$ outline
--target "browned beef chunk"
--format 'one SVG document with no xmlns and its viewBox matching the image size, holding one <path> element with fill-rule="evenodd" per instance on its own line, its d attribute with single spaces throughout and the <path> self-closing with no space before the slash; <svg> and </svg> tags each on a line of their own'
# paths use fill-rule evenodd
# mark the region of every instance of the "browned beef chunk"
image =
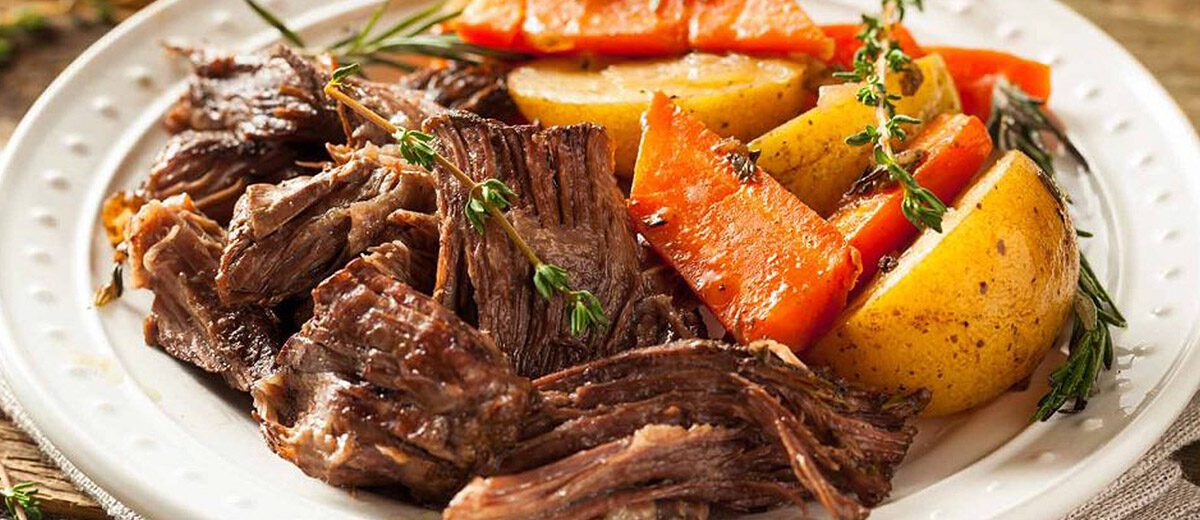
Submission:
<svg viewBox="0 0 1200 520">
<path fill-rule="evenodd" d="M 343 139 L 336 113 L 321 91 L 329 75 L 287 47 L 280 45 L 266 52 L 236 55 L 205 48 L 171 48 L 190 59 L 193 69 L 187 91 L 170 111 L 166 120 L 167 129 L 174 133 L 186 130 L 229 130 L 246 140 L 268 140 L 298 142 L 338 142 Z"/>
<path fill-rule="evenodd" d="M 128 240 L 132 268 L 131 279 L 133 286 L 152 290 L 155 295 L 151 313 L 145 323 L 146 343 L 162 348 L 171 355 L 207 371 L 219 374 L 235 389 L 246 391 L 252 382 L 270 370 L 280 342 L 277 319 L 269 310 L 253 305 L 223 305 L 216 294 L 214 280 L 225 238 L 224 232 L 217 223 L 201 215 L 186 194 L 162 202 L 153 201 L 141 208 L 128 230 Z"/>
<path fill-rule="evenodd" d="M 354 261 L 314 289 L 314 317 L 286 344 L 280 356 L 281 372 L 258 383 L 254 390 L 255 406 L 271 448 L 312 476 L 345 486 L 401 486 L 423 501 L 444 501 L 473 474 L 492 465 L 497 452 L 515 443 L 520 425 L 529 412 L 534 398 L 530 382 L 513 374 L 504 356 L 489 339 L 461 321 L 455 314 L 402 282 L 404 266 L 376 253 Z"/>
<path fill-rule="evenodd" d="M 562 371 L 534 381 L 544 401 L 540 415 L 527 422 L 521 443 L 505 455 L 498 472 L 514 474 L 469 487 L 456 503 L 471 503 L 470 493 L 512 497 L 517 501 L 538 500 L 524 491 L 558 484 L 538 480 L 548 473 L 573 482 L 591 481 L 606 482 L 608 487 L 583 489 L 570 486 L 559 510 L 546 509 L 547 518 L 591 518 L 575 511 L 595 512 L 593 508 L 644 486 L 645 480 L 627 478 L 617 466 L 564 466 L 563 462 L 622 439 L 651 423 L 689 427 L 705 424 L 737 429 L 746 445 L 763 452 L 751 469 L 758 473 L 769 467 L 771 479 L 754 472 L 705 475 L 704 466 L 692 467 L 699 455 L 681 455 L 674 461 L 704 478 L 669 482 L 671 493 L 652 494 L 653 499 L 699 500 L 739 511 L 775 505 L 788 496 L 773 494 L 776 500 L 732 500 L 730 496 L 710 491 L 709 484 L 739 482 L 776 489 L 800 487 L 789 495 L 814 497 L 839 518 L 859 518 L 889 493 L 892 473 L 904 456 L 916 432 L 912 422 L 928 400 L 925 392 L 899 399 L 844 386 L 804 367 L 799 361 L 784 362 L 764 351 L 786 349 L 775 344 L 757 344 L 748 349 L 704 341 L 689 341 L 627 352 Z M 491 518 L 487 514 L 462 518 Z"/>
<path fill-rule="evenodd" d="M 248 185 L 259 183 L 277 183 L 297 175 L 297 170 L 293 167 L 299 153 L 294 147 L 274 142 L 248 141 L 240 138 L 230 131 L 188 131 L 173 135 L 160 154 L 142 188 L 143 198 L 150 200 L 162 200 L 181 193 L 188 194 L 199 210 L 222 225 L 228 224 L 236 202 Z"/>
<path fill-rule="evenodd" d="M 230 239 L 222 257 L 217 283 L 222 299 L 227 302 L 254 302 L 273 305 L 295 296 L 304 295 L 322 280 L 368 248 L 412 233 L 411 229 L 394 223 L 389 217 L 396 211 L 432 213 L 435 206 L 433 185 L 429 175 L 408 166 L 386 148 L 367 145 L 351 154 L 344 163 L 332 166 L 316 176 L 295 178 L 276 185 L 252 185 L 238 202 L 230 226 Z M 424 251 L 430 258 L 436 252 Z"/>
<path fill-rule="evenodd" d="M 512 123 L 518 122 L 522 117 L 508 91 L 507 80 L 508 67 L 498 64 L 472 65 L 455 62 L 449 66 L 422 68 L 405 76 L 398 82 L 402 87 L 422 92 L 434 102 L 446 108 L 471 112 L 481 116 Z"/>
<path fill-rule="evenodd" d="M 603 332 L 581 337 L 572 337 L 563 298 L 542 299 L 531 284 L 533 266 L 497 225 L 488 225 L 482 235 L 475 232 L 462 211 L 469 194 L 450 173 L 437 169 L 438 205 L 443 218 L 435 298 L 473 320 L 509 355 L 521 375 L 536 376 L 625 350 L 637 345 L 639 324 L 644 320 L 638 304 L 649 296 L 640 273 L 641 255 L 626 215 L 623 199 L 612 174 L 613 162 L 609 139 L 599 126 L 587 125 L 542 129 L 535 126 L 509 126 L 469 114 L 456 112 L 427 119 L 426 130 L 438 136 L 441 152 L 475 180 L 500 179 L 518 193 L 508 217 L 543 260 L 569 270 L 574 287 L 589 290 L 600 300 L 613 325 Z"/>
</svg>

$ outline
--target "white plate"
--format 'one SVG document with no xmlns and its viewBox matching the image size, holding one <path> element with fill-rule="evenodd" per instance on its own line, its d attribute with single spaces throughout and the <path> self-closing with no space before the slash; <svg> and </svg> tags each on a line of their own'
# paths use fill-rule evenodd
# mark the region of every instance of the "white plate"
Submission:
<svg viewBox="0 0 1200 520">
<path fill-rule="evenodd" d="M 157 47 L 163 39 L 206 40 L 228 48 L 252 50 L 277 38 L 237 0 L 159 1 L 111 33 L 82 56 L 49 88 L 20 126 L 0 163 L 0 366 L 9 389 L 25 411 L 18 414 L 81 472 L 128 507 L 152 518 L 412 518 L 416 510 L 368 493 L 350 494 L 308 478 L 267 449 L 248 414 L 249 400 L 143 344 L 140 324 L 150 297 L 139 291 L 101 312 L 90 307 L 91 291 L 106 279 L 108 252 L 97 221 L 99 201 L 111 190 L 135 185 L 166 138 L 158 120 L 180 90 L 186 70 Z M 917 446 L 897 477 L 894 497 L 873 518 L 1051 518 L 1063 515 L 1099 491 L 1145 452 L 1179 413 L 1197 387 L 1200 359 L 1196 346 L 1200 295 L 1200 192 L 1194 172 L 1200 153 L 1195 132 L 1153 78 L 1114 42 L 1067 8 L 1042 0 L 933 0 L 924 14 L 913 14 L 910 25 L 924 42 L 1003 48 L 1054 64 L 1054 106 L 1096 168 L 1095 179 L 1066 173 L 1063 180 L 1075 197 L 1078 225 L 1098 233 L 1085 247 L 1130 319 L 1129 330 L 1117 334 L 1120 370 L 1102 375 L 1101 391 L 1085 413 L 1031 426 L 1026 420 L 1045 385 L 1046 363 L 1028 391 L 1010 394 L 982 410 L 954 419 L 924 422 Z M 266 4 L 307 34 L 328 39 L 362 19 L 372 1 L 268 0 Z M 848 21 L 877 2 L 805 1 L 818 21 Z"/>
</svg>

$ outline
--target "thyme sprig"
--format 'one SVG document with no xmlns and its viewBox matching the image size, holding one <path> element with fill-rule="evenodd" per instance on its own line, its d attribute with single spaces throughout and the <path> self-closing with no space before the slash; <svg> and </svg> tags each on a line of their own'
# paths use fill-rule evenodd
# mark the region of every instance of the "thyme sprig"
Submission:
<svg viewBox="0 0 1200 520">
<path fill-rule="evenodd" d="M 1073 400 L 1069 413 L 1075 413 L 1084 410 L 1102 370 L 1111 370 L 1115 355 L 1111 327 L 1125 328 L 1127 323 L 1085 256 L 1081 255 L 1068 359 L 1050 375 L 1050 390 L 1040 400 L 1032 420 L 1047 421 Z M 1056 154 L 1048 138 L 1053 138 L 1083 170 L 1090 173 L 1091 169 L 1084 156 L 1046 111 L 1044 100 L 1037 99 L 1002 78 L 993 89 L 992 110 L 988 124 L 989 131 L 998 149 L 1006 151 L 1016 150 L 1025 153 L 1040 167 L 1046 184 L 1065 207 L 1071 201 L 1055 180 L 1056 169 L 1054 162 Z M 1079 237 L 1090 238 L 1091 233 L 1077 229 Z"/>
<path fill-rule="evenodd" d="M 557 294 L 566 299 L 571 333 L 577 337 L 607 328 L 609 321 L 599 300 L 590 291 L 575 289 L 571 283 L 569 273 L 562 267 L 544 262 L 515 228 L 504 213 L 516 196 L 515 192 L 503 182 L 495 178 L 477 182 L 436 150 L 434 136 L 419 131 L 401 129 L 342 90 L 343 80 L 358 73 L 358 64 L 353 64 L 338 69 L 324 89 L 325 93 L 387 132 L 396 140 L 404 160 L 431 171 L 437 166 L 450 173 L 469 192 L 468 200 L 463 210 L 472 228 L 482 234 L 488 221 L 497 223 L 512 242 L 528 260 L 534 272 L 532 281 L 536 291 L 543 299 L 550 300 Z"/>
<path fill-rule="evenodd" d="M 10 487 L 0 488 L 0 496 L 3 496 L 6 511 L 10 517 L 17 519 L 24 517 L 34 520 L 40 520 L 43 516 L 37 495 L 39 491 L 34 483 L 26 481 Z"/>
<path fill-rule="evenodd" d="M 306 43 L 304 39 L 286 25 L 280 17 L 265 8 L 254 0 L 243 0 L 265 22 L 278 30 L 287 41 L 308 54 L 328 53 L 335 57 L 337 62 L 379 64 L 407 71 L 415 69 L 417 65 L 405 59 L 416 56 L 439 58 L 474 64 L 482 63 L 486 58 L 513 59 L 522 57 L 517 54 L 482 47 L 464 42 L 455 34 L 432 34 L 428 32 L 437 25 L 457 17 L 461 11 L 446 11 L 442 1 L 400 20 L 387 27 L 380 27 L 381 20 L 391 6 L 391 0 L 386 0 L 373 12 L 364 26 L 354 33 L 324 48 L 313 50 Z"/>
<path fill-rule="evenodd" d="M 912 68 L 912 60 L 892 36 L 892 28 L 902 22 L 909 6 L 923 10 L 923 0 L 882 0 L 882 14 L 878 17 L 863 15 L 863 28 L 857 37 L 863 44 L 854 57 L 854 68 L 850 71 L 834 73 L 838 78 L 863 83 L 856 96 L 859 102 L 876 109 L 876 124 L 867 126 L 864 130 L 847 138 L 846 142 L 853 146 L 873 145 L 875 168 L 866 176 L 876 179 L 885 176 L 904 187 L 902 210 L 907 219 L 919 229 L 932 229 L 941 233 L 942 219 L 947 210 L 946 205 L 934 194 L 920 185 L 906 167 L 898 159 L 892 141 L 904 141 L 908 136 L 904 126 L 922 123 L 920 119 L 897 113 L 895 102 L 902 99 L 902 95 L 888 91 L 887 78 L 889 73 L 898 74 L 919 75 L 919 71 Z"/>
<path fill-rule="evenodd" d="M 4 463 L 7 459 L 0 461 L 0 495 L 3 499 L 4 508 L 9 517 L 18 520 L 41 520 L 43 516 L 38 496 L 39 490 L 33 482 L 27 481 L 13 484 Z"/>
</svg>

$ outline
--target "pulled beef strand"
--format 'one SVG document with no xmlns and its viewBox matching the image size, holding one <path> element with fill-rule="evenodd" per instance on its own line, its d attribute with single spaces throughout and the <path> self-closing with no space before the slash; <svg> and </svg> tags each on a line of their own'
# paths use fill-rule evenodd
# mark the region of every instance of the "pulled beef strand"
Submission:
<svg viewBox="0 0 1200 520">
<path fill-rule="evenodd" d="M 187 195 L 180 195 L 161 202 L 154 200 L 141 208 L 127 229 L 131 263 L 131 280 L 134 287 L 151 289 L 155 296 L 150 315 L 146 318 L 144 329 L 147 343 L 161 348 L 174 357 L 207 371 L 221 375 L 230 386 L 245 392 L 252 382 L 272 370 L 275 355 L 281 342 L 278 320 L 269 309 L 253 305 L 224 305 L 214 289 L 218 263 L 225 239 L 224 232 L 217 223 L 201 215 Z"/>
<path fill-rule="evenodd" d="M 331 166 L 317 175 L 292 179 L 276 185 L 261 184 L 250 186 L 238 202 L 231 222 L 229 243 L 222 256 L 217 282 L 218 291 L 225 302 L 252 302 L 272 305 L 305 294 L 325 278 L 367 249 L 411 232 L 409 225 L 394 225 L 391 215 L 398 211 L 429 213 L 434 210 L 434 190 L 431 178 L 422 171 L 411 167 L 393 153 L 393 147 L 379 147 L 369 144 L 351 153 L 344 163 Z M 423 253 L 432 257 L 436 252 Z"/>
<path fill-rule="evenodd" d="M 513 374 L 506 359 L 489 338 L 459 320 L 456 315 L 404 283 L 406 267 L 378 251 L 353 261 L 314 290 L 314 315 L 285 346 L 280 356 L 281 370 L 254 387 L 255 408 L 270 447 L 310 475 L 340 486 L 400 486 L 425 503 L 443 503 L 473 475 L 492 465 L 497 453 L 516 442 L 520 425 L 533 407 L 534 394 L 530 382 Z"/>
<path fill-rule="evenodd" d="M 424 129 L 437 137 L 442 154 L 477 181 L 495 178 L 511 187 L 517 194 L 507 215 L 517 230 L 544 261 L 567 269 L 574 287 L 591 291 L 599 300 L 613 325 L 603 332 L 577 337 L 570 335 L 564 298 L 540 298 L 531 282 L 534 267 L 498 226 L 487 226 L 482 234 L 476 233 L 462 211 L 470 195 L 452 174 L 437 167 L 438 207 L 443 216 L 435 298 L 476 324 L 508 354 L 519 374 L 534 377 L 638 346 L 641 301 L 650 296 L 640 276 L 641 257 L 614 177 L 611 145 L 603 129 L 592 124 L 564 127 L 510 126 L 459 111 L 427 119 Z"/>
</svg>

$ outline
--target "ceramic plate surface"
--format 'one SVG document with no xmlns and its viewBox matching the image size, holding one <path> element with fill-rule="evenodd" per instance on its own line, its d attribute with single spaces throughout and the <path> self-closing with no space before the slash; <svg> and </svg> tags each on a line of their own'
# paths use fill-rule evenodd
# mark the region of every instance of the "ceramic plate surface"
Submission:
<svg viewBox="0 0 1200 520">
<path fill-rule="evenodd" d="M 160 1 L 112 32 L 75 62 L 44 95 L 22 123 L 0 162 L 0 364 L 9 387 L 41 434 L 96 483 L 132 509 L 154 519 L 288 518 L 293 519 L 437 517 L 374 494 L 344 492 L 307 477 L 268 450 L 249 415 L 250 401 L 143 343 L 140 324 L 151 300 L 145 291 L 134 291 L 119 303 L 99 311 L 90 305 L 92 292 L 108 275 L 108 253 L 97 218 L 100 201 L 109 191 L 136 185 L 167 138 L 158 121 L 183 86 L 186 67 L 160 50 L 164 39 L 205 42 L 236 50 L 260 49 L 278 38 L 238 0 Z M 1097 170 L 1092 178 L 1067 170 L 1061 179 L 1074 197 L 1077 225 L 1097 233 L 1083 245 L 1129 318 L 1130 327 L 1117 334 L 1119 370 L 1102 375 L 1101 391 L 1085 413 L 1030 426 L 1026 421 L 1059 354 L 1042 366 L 1031 387 L 964 416 L 922 423 L 919 441 L 897 477 L 894 497 L 875 512 L 874 519 L 1055 518 L 1081 504 L 1132 465 L 1157 439 L 1187 403 L 1200 381 L 1200 350 L 1196 349 L 1200 298 L 1200 187 L 1194 165 L 1200 164 L 1200 150 L 1194 130 L 1160 86 L 1122 48 L 1069 9 L 1046 0 L 931 0 L 924 14 L 914 14 L 909 24 L 924 42 L 1007 49 L 1054 65 L 1054 107 Z M 363 20 L 375 1 L 269 0 L 264 2 L 314 41 L 331 41 Z M 850 21 L 877 2 L 804 0 L 817 21 Z"/>
</svg>

